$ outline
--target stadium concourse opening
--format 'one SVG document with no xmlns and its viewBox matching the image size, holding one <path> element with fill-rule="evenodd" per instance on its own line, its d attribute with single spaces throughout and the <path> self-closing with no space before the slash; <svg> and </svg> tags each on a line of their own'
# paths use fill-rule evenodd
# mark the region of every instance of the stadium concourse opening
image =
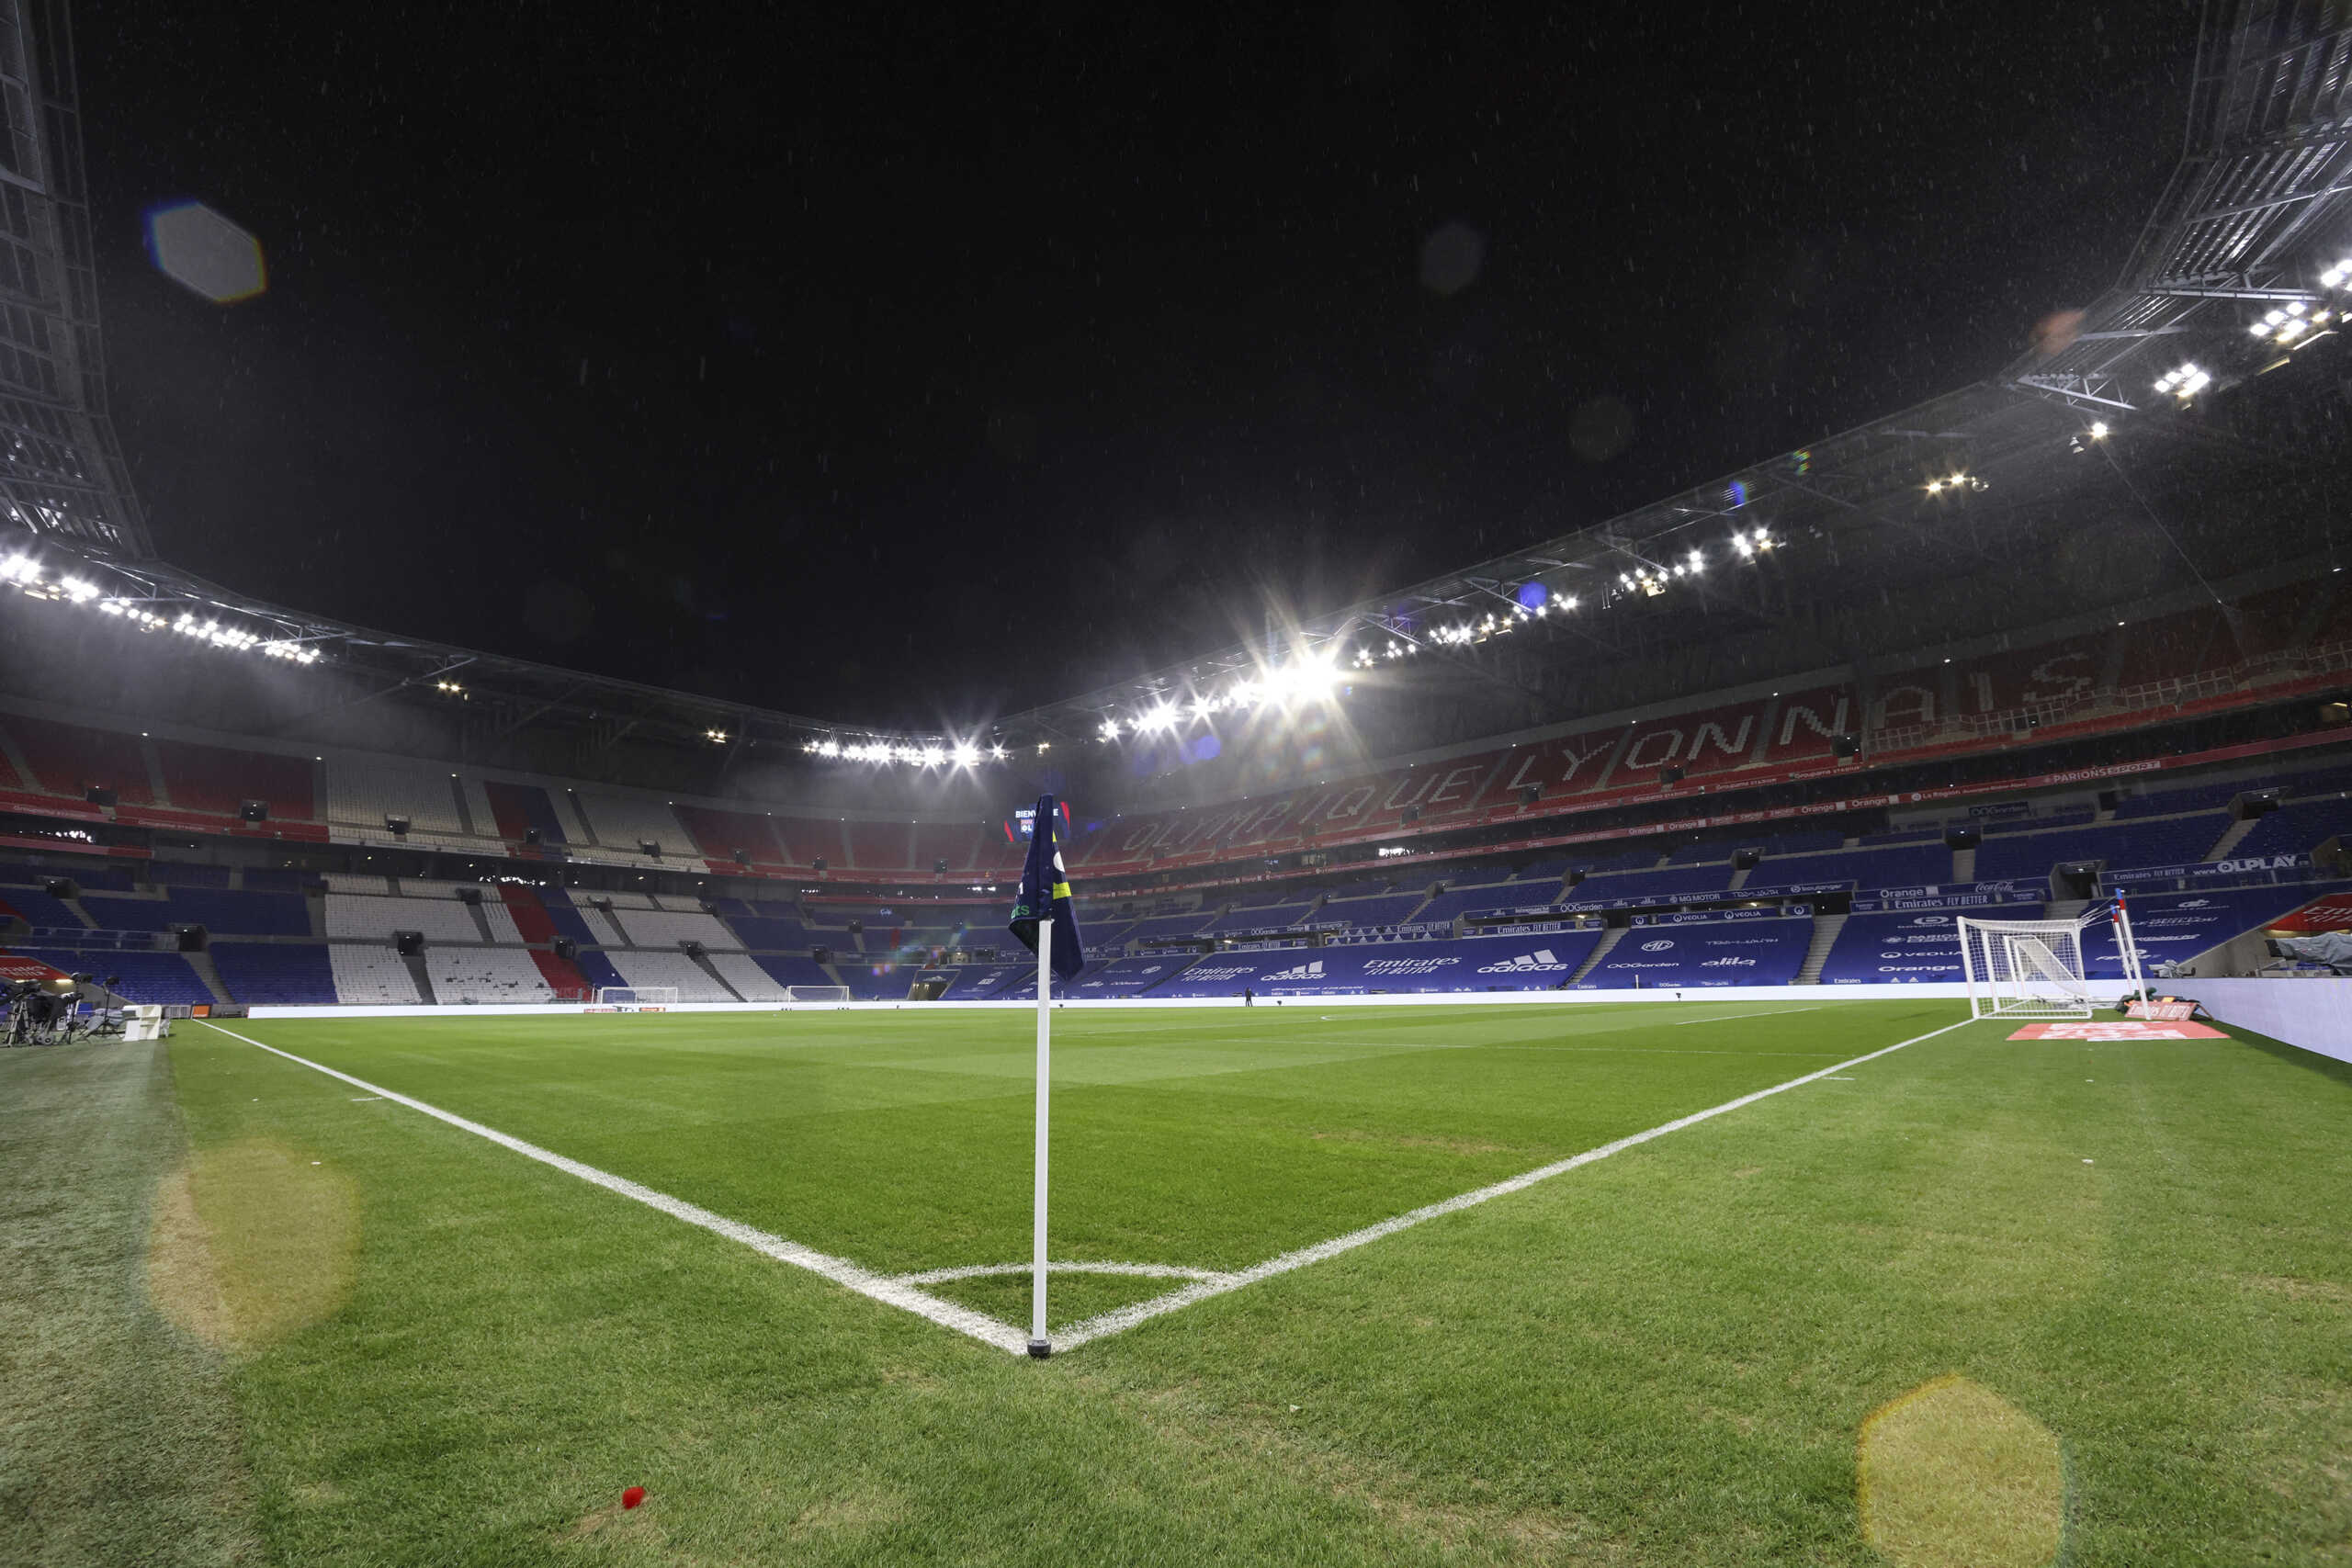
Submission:
<svg viewBox="0 0 2352 1568">
<path fill-rule="evenodd" d="M 2352 114 L 2340 17 L 2310 1 L 2048 20 L 2029 51 L 1993 19 L 1929 14 L 1597 13 L 1570 38 L 1510 18 L 1353 5 L 1300 19 L 749 18 L 288 12 L 268 51 L 150 6 L 3 0 L 11 133 L 0 142 L 0 1163 L 3 1560 L 52 1564 L 788 1562 L 2131 1564 L 2329 1561 L 2344 1548 L 2352 1021 Z"/>
</svg>

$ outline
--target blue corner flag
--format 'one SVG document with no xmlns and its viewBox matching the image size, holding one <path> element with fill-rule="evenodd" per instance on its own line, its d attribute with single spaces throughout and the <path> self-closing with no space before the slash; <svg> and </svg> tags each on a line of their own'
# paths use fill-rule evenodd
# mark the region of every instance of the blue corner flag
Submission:
<svg viewBox="0 0 2352 1568">
<path fill-rule="evenodd" d="M 1047 794 L 1037 800 L 1029 846 L 1017 899 L 1009 921 L 1011 932 L 1031 952 L 1036 951 L 1039 920 L 1051 919 L 1053 937 L 1050 960 L 1053 972 L 1065 981 L 1074 978 L 1084 966 L 1085 958 L 1071 897 L 1057 842 L 1059 816 L 1056 797 Z"/>
</svg>

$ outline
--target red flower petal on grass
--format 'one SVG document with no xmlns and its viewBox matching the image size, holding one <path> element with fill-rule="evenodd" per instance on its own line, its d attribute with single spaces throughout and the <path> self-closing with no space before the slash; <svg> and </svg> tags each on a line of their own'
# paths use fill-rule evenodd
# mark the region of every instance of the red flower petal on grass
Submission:
<svg viewBox="0 0 2352 1568">
<path fill-rule="evenodd" d="M 625 1489 L 622 1495 L 622 1505 L 625 1510 L 637 1508 L 643 1502 L 646 1490 L 641 1486 L 631 1486 Z"/>
</svg>

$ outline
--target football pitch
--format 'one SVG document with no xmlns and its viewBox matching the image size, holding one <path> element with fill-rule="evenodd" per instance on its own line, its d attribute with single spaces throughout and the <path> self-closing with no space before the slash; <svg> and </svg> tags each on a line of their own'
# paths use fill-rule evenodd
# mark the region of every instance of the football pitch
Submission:
<svg viewBox="0 0 2352 1568">
<path fill-rule="evenodd" d="M 11 1404 L 62 1414 L 7 1425 L 0 1495 L 16 1535 L 53 1509 L 91 1544 L 22 1561 L 119 1561 L 126 1538 L 167 1535 L 186 1561 L 324 1562 L 672 1562 L 1923 1563 L 2337 1562 L 2352 1551 L 2352 1073 L 2261 1040 L 2018 1041 L 1951 1002 L 1064 1010 L 1055 1016 L 1052 1361 L 1024 1360 L 1034 1021 L 1028 1012 L 955 1010 L 186 1023 L 171 1045 L 13 1054 L 0 1067 L 19 1246 L 0 1308 L 17 1344 Z M 82 1332 L 111 1344 L 122 1387 L 42 1404 L 44 1345 Z M 104 1494 L 128 1449 L 141 1475 L 188 1478 Z M 108 1136 L 102 1109 L 152 1135 Z"/>
</svg>

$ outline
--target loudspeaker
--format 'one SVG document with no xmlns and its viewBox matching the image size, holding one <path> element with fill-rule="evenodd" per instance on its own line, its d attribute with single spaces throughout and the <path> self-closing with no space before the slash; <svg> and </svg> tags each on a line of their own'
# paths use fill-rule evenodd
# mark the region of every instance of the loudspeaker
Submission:
<svg viewBox="0 0 2352 1568">
<path fill-rule="evenodd" d="M 411 818 L 388 814 L 384 819 L 387 829 L 398 837 L 405 837 L 411 828 Z"/>
<path fill-rule="evenodd" d="M 1660 785 L 1670 785 L 1681 782 L 1685 777 L 1685 771 L 1681 766 L 1668 764 L 1658 769 L 1657 774 Z"/>
<path fill-rule="evenodd" d="M 483 901 L 483 892 L 479 886 L 461 886 L 456 890 L 458 901 L 473 906 L 480 906 Z"/>
<path fill-rule="evenodd" d="M 1858 735 L 1843 732 L 1833 739 L 1832 749 L 1834 756 L 1840 760 L 1849 759 L 1858 755 L 1860 748 Z"/>
<path fill-rule="evenodd" d="M 1736 870 L 1753 870 L 1761 861 L 1761 851 L 1755 849 L 1744 849 L 1734 852 L 1733 863 Z"/>
<path fill-rule="evenodd" d="M 68 878 L 61 877 L 43 878 L 43 889 L 51 898 L 69 898 L 76 896 L 75 885 Z"/>
<path fill-rule="evenodd" d="M 424 949 L 424 941 L 422 931 L 395 931 L 394 936 L 396 951 L 403 957 L 420 956 Z"/>
<path fill-rule="evenodd" d="M 732 851 L 732 859 L 737 865 L 748 867 L 751 863 L 751 858 L 748 850 L 738 848 Z"/>
<path fill-rule="evenodd" d="M 563 961 L 570 962 L 577 958 L 579 948 L 576 940 L 566 937 L 558 937 L 554 943 L 553 950 L 556 956 Z"/>
<path fill-rule="evenodd" d="M 681 950 L 691 958 L 698 958 L 704 956 L 707 951 L 704 943 L 695 940 L 686 939 L 680 942 Z"/>
<path fill-rule="evenodd" d="M 1538 784 L 1522 785 L 1518 792 L 1522 805 L 1529 806 L 1536 804 L 1541 797 L 1542 786 Z"/>
<path fill-rule="evenodd" d="M 537 846 L 543 843 L 542 830 L 537 828 L 526 828 L 523 841 L 527 846 Z"/>
<path fill-rule="evenodd" d="M 1958 826 L 1948 829 L 1945 836 L 1946 847 L 1955 850 L 1973 848 L 1981 845 L 1983 835 L 1978 828 L 1971 826 Z"/>
<path fill-rule="evenodd" d="M 242 820 L 250 823 L 260 823 L 268 819 L 269 808 L 266 802 L 254 799 L 242 801 L 239 814 Z"/>
<path fill-rule="evenodd" d="M 91 785 L 85 790 L 85 803 L 97 807 L 112 807 L 118 805 L 117 792 L 108 786 Z"/>
<path fill-rule="evenodd" d="M 175 924 L 170 928 L 175 940 L 175 951 L 185 953 L 203 951 L 206 945 L 206 931 L 201 926 L 191 924 Z"/>
<path fill-rule="evenodd" d="M 662 858 L 662 848 L 657 841 L 650 840 L 640 840 L 638 844 L 641 852 L 650 858 L 657 859 Z"/>
<path fill-rule="evenodd" d="M 863 934 L 865 927 L 862 919 L 854 918 L 848 920 L 846 928 L 851 934 L 857 935 Z"/>
<path fill-rule="evenodd" d="M 831 948 L 818 945 L 811 950 L 811 961 L 820 964 L 831 962 L 833 955 Z"/>
<path fill-rule="evenodd" d="M 828 868 L 828 861 L 822 857 L 818 857 L 812 860 L 812 869 L 819 873 L 824 873 Z"/>
<path fill-rule="evenodd" d="M 1419 820 L 1422 813 L 1422 808 L 1418 804 L 1403 808 L 1400 819 L 1402 823 L 1411 823 Z"/>
<path fill-rule="evenodd" d="M 950 867 L 947 859 L 944 858 L 935 859 L 933 864 L 933 874 L 945 874 Z"/>
</svg>

